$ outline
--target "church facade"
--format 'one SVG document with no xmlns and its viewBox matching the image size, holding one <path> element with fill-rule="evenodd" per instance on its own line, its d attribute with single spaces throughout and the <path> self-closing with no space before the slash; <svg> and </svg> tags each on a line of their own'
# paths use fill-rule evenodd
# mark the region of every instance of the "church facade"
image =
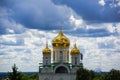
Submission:
<svg viewBox="0 0 120 80">
<path fill-rule="evenodd" d="M 76 75 L 75 77 L 76 72 L 79 67 L 83 67 L 82 60 L 83 55 L 81 54 L 79 49 L 77 48 L 76 43 L 73 45 L 73 49 L 69 51 L 70 44 L 70 40 L 63 34 L 62 29 L 60 29 L 59 33 L 52 41 L 52 45 L 53 49 L 52 51 L 48 48 L 48 44 L 46 41 L 46 46 L 43 50 L 42 52 L 43 56 L 43 62 L 40 64 L 39 69 L 39 80 L 75 80 L 75 79 Z M 71 55 L 71 61 L 70 63 L 69 58 Z M 51 57 L 53 58 L 53 62 L 51 62 Z"/>
</svg>

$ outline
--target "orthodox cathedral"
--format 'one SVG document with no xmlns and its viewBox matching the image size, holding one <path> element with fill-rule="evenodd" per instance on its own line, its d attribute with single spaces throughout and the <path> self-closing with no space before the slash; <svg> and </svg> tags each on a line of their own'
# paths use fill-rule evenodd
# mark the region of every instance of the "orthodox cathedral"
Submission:
<svg viewBox="0 0 120 80">
<path fill-rule="evenodd" d="M 43 61 L 44 62 L 40 63 L 39 68 L 39 80 L 75 80 L 76 76 L 76 72 L 79 67 L 83 67 L 82 61 L 82 57 L 83 57 L 76 45 L 76 42 L 73 46 L 73 49 L 69 51 L 70 44 L 70 40 L 63 34 L 62 29 L 60 29 L 59 33 L 52 41 L 52 46 L 53 50 L 52 51 L 48 48 L 48 44 L 46 41 L 46 46 L 43 50 L 42 52 L 43 56 Z M 52 63 L 51 57 L 53 58 L 53 62 Z M 69 58 L 69 56 L 71 61 L 70 63 Z"/>
</svg>

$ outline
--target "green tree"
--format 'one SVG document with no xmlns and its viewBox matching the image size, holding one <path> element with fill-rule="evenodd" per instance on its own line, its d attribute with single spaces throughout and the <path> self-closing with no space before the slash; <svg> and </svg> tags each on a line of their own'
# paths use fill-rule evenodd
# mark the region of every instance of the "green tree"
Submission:
<svg viewBox="0 0 120 80">
<path fill-rule="evenodd" d="M 25 74 L 22 73 L 22 80 L 31 80 L 29 76 Z"/>
<path fill-rule="evenodd" d="M 76 80 L 93 80 L 94 76 L 95 76 L 93 71 L 92 70 L 90 71 L 86 69 L 82 68 L 79 68 L 76 73 Z"/>
<path fill-rule="evenodd" d="M 105 76 L 105 74 L 101 74 L 95 73 L 95 76 L 93 80 L 104 80 Z"/>
<path fill-rule="evenodd" d="M 12 68 L 12 72 L 9 73 L 8 76 L 10 80 L 22 80 L 21 77 L 22 79 L 21 73 L 16 70 L 18 69 L 15 64 L 14 65 Z"/>
<path fill-rule="evenodd" d="M 106 74 L 105 78 L 102 80 L 120 80 L 120 71 L 118 70 L 113 69 L 107 74 Z"/>
<path fill-rule="evenodd" d="M 33 74 L 29 75 L 22 73 L 22 80 L 39 80 L 38 75 L 39 74 Z"/>
<path fill-rule="evenodd" d="M 89 71 L 88 69 L 89 75 L 89 80 L 93 80 L 93 79 L 95 76 L 95 72 L 91 70 Z"/>
<path fill-rule="evenodd" d="M 36 73 L 37 74 L 33 74 L 29 77 L 33 80 L 39 80 L 38 74 Z"/>
</svg>

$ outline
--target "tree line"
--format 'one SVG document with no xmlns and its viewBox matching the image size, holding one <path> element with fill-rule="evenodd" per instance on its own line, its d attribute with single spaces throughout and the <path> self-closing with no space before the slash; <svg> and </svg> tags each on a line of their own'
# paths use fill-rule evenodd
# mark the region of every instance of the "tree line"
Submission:
<svg viewBox="0 0 120 80">
<path fill-rule="evenodd" d="M 117 70 L 113 69 L 108 72 L 109 73 L 103 74 L 99 74 L 91 70 L 88 70 L 83 68 L 79 68 L 76 73 L 76 80 L 120 80 L 120 70 Z"/>
<path fill-rule="evenodd" d="M 99 74 L 91 70 L 88 70 L 84 68 L 79 68 L 76 73 L 76 80 L 120 80 L 120 70 L 117 70 L 113 69 L 108 72 L 109 73 L 103 74 Z M 36 74 L 28 75 L 21 72 L 16 71 L 18 70 L 18 69 L 14 63 L 14 66 L 12 68 L 12 72 L 9 72 L 8 77 L 9 78 L 3 80 L 39 80 L 38 74 Z"/>
</svg>

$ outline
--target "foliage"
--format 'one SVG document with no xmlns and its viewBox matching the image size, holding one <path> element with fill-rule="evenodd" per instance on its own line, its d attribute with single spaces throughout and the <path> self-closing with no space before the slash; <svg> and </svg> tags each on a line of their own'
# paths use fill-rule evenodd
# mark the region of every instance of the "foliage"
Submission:
<svg viewBox="0 0 120 80">
<path fill-rule="evenodd" d="M 38 75 L 39 74 L 34 74 L 30 75 L 22 74 L 22 80 L 39 80 Z"/>
<path fill-rule="evenodd" d="M 21 73 L 16 70 L 18 69 L 15 64 L 14 65 L 12 68 L 12 72 L 7 74 L 9 75 L 8 76 L 10 80 L 39 80 L 38 75 L 39 74 L 26 75 L 28 74 Z"/>
<path fill-rule="evenodd" d="M 90 71 L 86 69 L 82 68 L 79 68 L 76 73 L 76 80 L 93 80 L 94 76 L 94 72 L 92 70 Z"/>
<path fill-rule="evenodd" d="M 22 74 L 22 80 L 30 80 L 29 76 L 25 74 Z"/>
<path fill-rule="evenodd" d="M 21 77 L 21 73 L 16 70 L 18 69 L 15 64 L 14 65 L 12 68 L 12 72 L 9 73 L 8 76 L 10 80 L 22 80 Z"/>
<path fill-rule="evenodd" d="M 33 74 L 29 77 L 33 80 L 39 80 L 39 78 L 38 74 Z"/>
<path fill-rule="evenodd" d="M 104 80 L 120 80 L 120 71 L 118 70 L 113 69 L 105 76 Z"/>
<path fill-rule="evenodd" d="M 120 70 L 115 70 L 113 69 L 109 72 L 105 74 L 100 74 L 93 72 L 93 71 L 82 68 L 79 68 L 76 73 L 76 80 L 120 80 Z"/>
</svg>

